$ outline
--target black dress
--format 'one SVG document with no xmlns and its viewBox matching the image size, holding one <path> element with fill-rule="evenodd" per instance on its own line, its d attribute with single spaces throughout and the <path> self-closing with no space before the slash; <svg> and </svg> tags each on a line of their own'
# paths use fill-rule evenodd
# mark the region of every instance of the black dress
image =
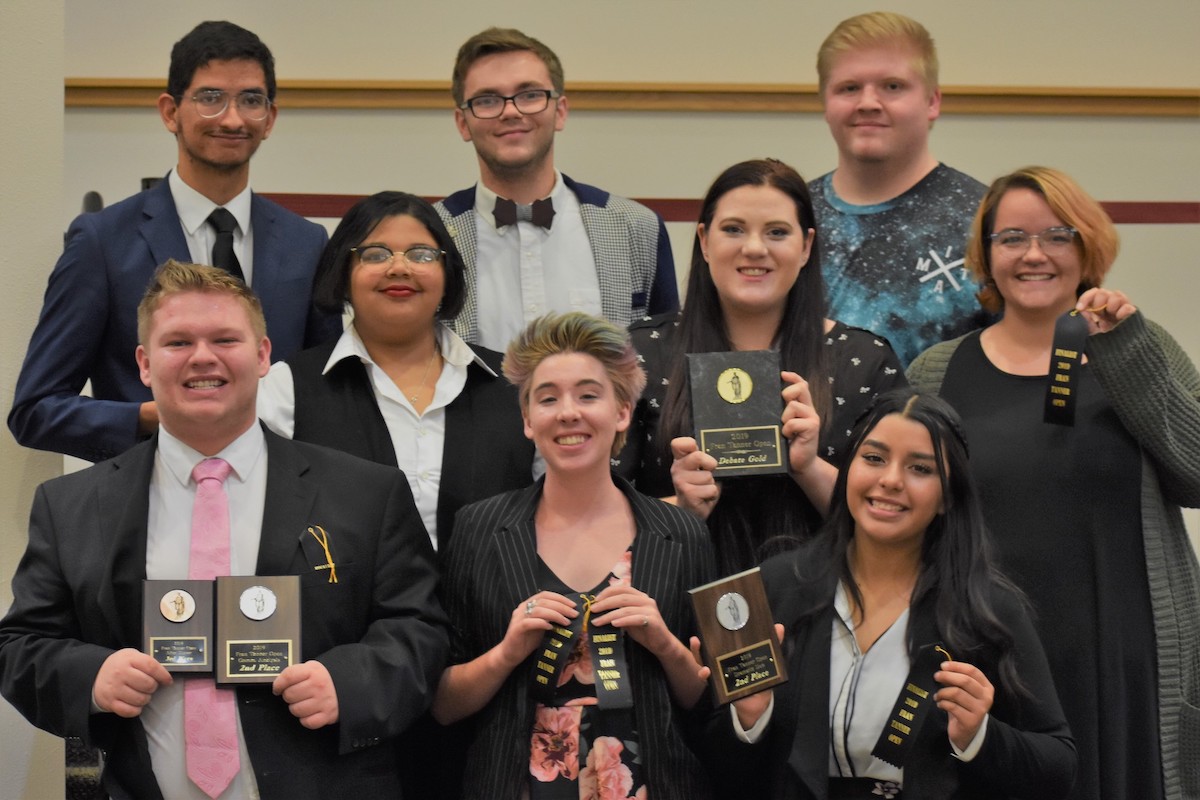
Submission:
<svg viewBox="0 0 1200 800">
<path fill-rule="evenodd" d="M 1155 644 L 1141 531 L 1141 459 L 1138 445 L 1120 421 L 1088 366 L 1081 368 L 1075 423 L 1071 428 L 1042 422 L 1047 376 L 1016 376 L 998 370 L 985 356 L 977 332 L 965 338 L 949 362 L 940 394 L 963 416 L 972 467 L 1003 570 L 1028 594 L 1036 614 L 1036 622 L 1079 753 L 1079 770 L 1073 798 L 1162 798 L 1158 737 Z"/>
<path fill-rule="evenodd" d="M 753 567 L 768 556 L 794 546 L 814 532 L 822 518 L 789 475 L 740 477 L 723 481 L 721 498 L 707 521 L 723 575 Z M 636 407 L 625 447 L 612 464 L 615 471 L 635 484 L 638 491 L 658 498 L 676 494 L 669 474 L 672 461 L 668 438 L 659 437 L 660 418 L 668 387 L 680 314 L 670 313 L 647 318 L 630 326 L 631 339 L 647 372 L 647 386 Z M 867 331 L 838 323 L 825 335 L 833 411 L 829 423 L 822 426 L 818 454 L 827 461 L 838 464 L 849 441 L 850 432 L 856 420 L 871 405 L 878 394 L 908 384 L 897 357 L 886 340 Z"/>
</svg>

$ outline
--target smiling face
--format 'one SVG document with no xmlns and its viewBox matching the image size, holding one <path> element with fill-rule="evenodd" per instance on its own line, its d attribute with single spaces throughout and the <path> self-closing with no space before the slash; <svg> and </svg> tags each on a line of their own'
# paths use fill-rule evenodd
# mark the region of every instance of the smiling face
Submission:
<svg viewBox="0 0 1200 800">
<path fill-rule="evenodd" d="M 912 162 L 927 154 L 930 126 L 940 113 L 940 91 L 926 86 L 923 77 L 915 68 L 913 54 L 905 48 L 883 47 L 851 51 L 839 56 L 832 65 L 823 97 L 825 117 L 839 150 L 839 159 L 866 162 Z"/>
<path fill-rule="evenodd" d="M 795 203 L 787 194 L 772 186 L 746 185 L 728 191 L 717 201 L 710 226 L 698 225 L 698 236 L 725 314 L 770 314 L 782 317 L 788 294 L 808 259 L 814 235 L 812 229 L 805 230 L 800 224 Z"/>
<path fill-rule="evenodd" d="M 364 342 L 385 341 L 432 331 L 435 317 L 445 289 L 444 258 L 429 264 L 410 264 L 401 254 L 417 244 L 440 249 L 437 240 L 422 223 L 410 215 L 403 214 L 384 218 L 358 246 L 383 245 L 394 253 L 391 263 L 365 264 L 355 255 L 350 277 L 349 297 L 354 313 L 354 325 Z"/>
<path fill-rule="evenodd" d="M 1081 257 L 1077 240 L 1065 251 L 1047 255 L 1037 240 L 1031 240 L 1029 248 L 1024 254 L 1013 255 L 994 242 L 990 246 L 991 276 L 1005 304 L 1005 313 L 1033 314 L 1057 317 L 1074 307 L 1082 278 Z M 1027 188 L 1013 188 L 1004 194 L 997 205 L 993 228 L 994 233 L 1016 230 L 1038 235 L 1047 228 L 1066 226 L 1039 193 Z"/>
<path fill-rule="evenodd" d="M 208 456 L 217 453 L 256 422 L 256 394 L 258 381 L 270 368 L 270 342 L 256 334 L 245 303 L 233 295 L 215 291 L 185 291 L 165 296 L 151 316 L 145 342 L 137 347 L 136 356 L 142 382 L 151 389 L 163 427 L 186 444 Z"/>
<path fill-rule="evenodd" d="M 469 110 L 455 109 L 455 122 L 463 140 L 473 143 L 485 178 L 491 173 L 504 181 L 526 175 L 537 175 L 542 171 L 553 168 L 552 158 L 554 133 L 563 129 L 567 115 L 567 103 L 564 97 L 550 99 L 546 109 L 538 113 L 526 115 L 519 112 L 513 103 L 506 103 L 501 115 L 494 119 L 477 119 Z M 469 100 L 482 94 L 493 94 L 508 97 L 528 89 L 553 90 L 549 71 L 544 63 L 531 51 L 510 51 L 486 55 L 476 60 L 468 70 L 464 83 L 464 99 Z"/>
<path fill-rule="evenodd" d="M 233 98 L 243 92 L 268 93 L 263 69 L 257 61 L 246 59 L 214 60 L 196 70 L 190 84 L 178 100 L 167 94 L 161 95 L 157 104 L 166 129 L 176 135 L 178 147 L 180 176 L 194 185 L 196 179 L 188 180 L 198 172 L 207 171 L 226 173 L 242 171 L 248 173 L 249 160 L 271 132 L 278 109 L 272 104 L 265 119 L 256 121 L 242 117 Z M 200 115 L 198 105 L 190 99 L 202 90 L 220 90 L 226 92 L 230 100 L 225 111 L 217 117 L 205 118 Z"/>
<path fill-rule="evenodd" d="M 849 464 L 846 485 L 847 506 L 855 522 L 855 537 L 860 546 L 876 546 L 910 548 L 920 546 L 925 531 L 936 515 L 943 511 L 942 487 L 929 431 L 921 424 L 898 414 L 883 416 L 865 438 Z"/>
<path fill-rule="evenodd" d="M 524 413 L 524 434 L 532 440 L 545 460 L 548 474 L 581 473 L 608 474 L 613 443 L 617 432 L 626 430 L 630 424 L 631 406 L 618 402 L 612 383 L 602 363 L 595 357 L 583 353 L 567 352 L 546 357 L 535 369 L 530 379 L 531 391 Z"/>
</svg>

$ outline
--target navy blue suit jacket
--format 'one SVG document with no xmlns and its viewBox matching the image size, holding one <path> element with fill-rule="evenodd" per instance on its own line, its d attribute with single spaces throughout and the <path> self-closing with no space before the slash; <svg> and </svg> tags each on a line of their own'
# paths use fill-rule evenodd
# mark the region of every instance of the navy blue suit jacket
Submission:
<svg viewBox="0 0 1200 800">
<path fill-rule="evenodd" d="M 19 444 L 100 462 L 136 444 L 139 405 L 152 399 L 150 390 L 141 383 L 134 355 L 137 344 L 136 309 L 156 268 L 169 259 L 192 260 L 166 179 L 158 185 L 101 211 L 76 217 L 68 231 L 66 247 L 50 276 L 39 321 L 33 333 L 17 385 L 8 425 Z M 263 305 L 274 361 L 341 333 L 340 319 L 312 310 L 311 291 L 315 267 L 328 237 L 324 229 L 255 194 L 251 207 L 254 246 L 252 284 Z M 93 398 L 78 395 L 90 378 Z"/>
</svg>

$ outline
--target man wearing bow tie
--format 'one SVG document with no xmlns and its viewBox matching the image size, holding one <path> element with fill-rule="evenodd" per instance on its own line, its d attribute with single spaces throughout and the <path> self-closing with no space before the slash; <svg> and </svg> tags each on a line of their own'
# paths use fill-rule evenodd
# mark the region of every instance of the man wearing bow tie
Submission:
<svg viewBox="0 0 1200 800">
<path fill-rule="evenodd" d="M 464 141 L 473 143 L 480 167 L 480 183 L 451 195 L 436 205 L 466 262 L 468 294 L 464 308 L 454 323 L 457 332 L 469 342 L 500 351 L 532 320 L 549 312 L 583 311 L 602 315 L 621 326 L 644 315 L 673 310 L 679 306 L 673 259 L 662 220 L 643 205 L 573 180 L 554 169 L 554 135 L 564 127 L 569 112 L 560 60 L 547 46 L 517 30 L 490 28 L 472 37 L 459 50 L 452 79 L 456 125 Z"/>
<path fill-rule="evenodd" d="M 433 592 L 437 581 L 433 552 L 403 473 L 340 452 L 282 438 L 267 431 L 256 418 L 257 380 L 268 371 L 271 347 L 259 301 L 240 280 L 217 268 L 170 261 L 156 273 L 137 312 L 140 343 L 135 354 L 138 371 L 158 405 L 162 428 L 150 439 L 110 460 L 40 485 L 30 517 L 29 544 L 12 581 L 13 605 L 0 624 L 0 693 L 33 724 L 58 736 L 75 736 L 106 752 L 102 790 L 111 798 L 401 798 L 399 772 L 390 742 L 424 712 L 449 648 L 444 616 Z M 209 580 L 221 575 L 299 575 L 300 658 L 268 683 L 216 687 L 212 674 L 170 672 L 143 648 L 143 580 Z M 214 660 L 223 657 L 215 640 L 208 649 Z"/>
</svg>

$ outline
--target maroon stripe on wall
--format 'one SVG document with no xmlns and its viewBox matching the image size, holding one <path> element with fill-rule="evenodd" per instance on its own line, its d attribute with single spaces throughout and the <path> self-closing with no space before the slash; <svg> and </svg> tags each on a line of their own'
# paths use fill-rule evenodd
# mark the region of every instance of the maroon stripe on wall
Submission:
<svg viewBox="0 0 1200 800">
<path fill-rule="evenodd" d="M 1116 224 L 1200 224 L 1200 202 L 1128 202 L 1111 201 L 1101 203 Z M 290 193 L 264 193 L 263 196 L 302 216 L 318 218 L 341 218 L 352 205 L 364 196 L 357 195 Z M 698 219 L 700 200 L 676 198 L 638 198 L 638 201 L 655 211 L 667 222 L 691 223 Z M 431 196 L 427 200 L 434 202 L 441 197 Z"/>
</svg>

